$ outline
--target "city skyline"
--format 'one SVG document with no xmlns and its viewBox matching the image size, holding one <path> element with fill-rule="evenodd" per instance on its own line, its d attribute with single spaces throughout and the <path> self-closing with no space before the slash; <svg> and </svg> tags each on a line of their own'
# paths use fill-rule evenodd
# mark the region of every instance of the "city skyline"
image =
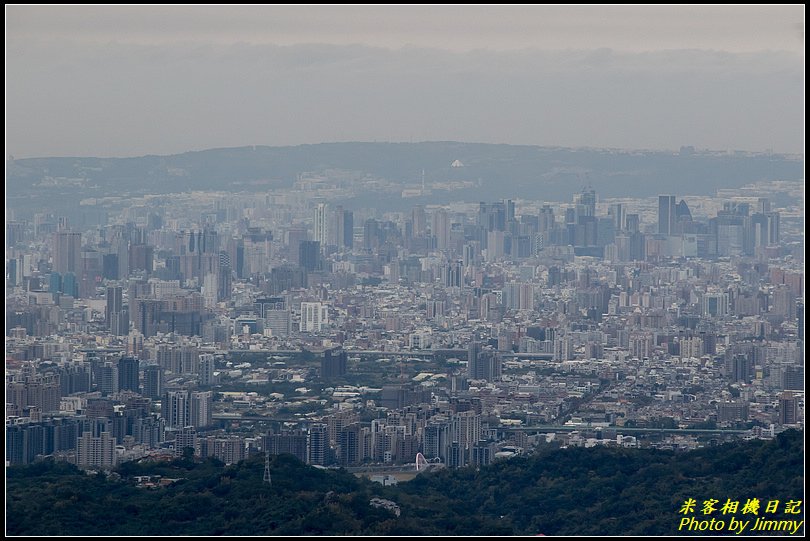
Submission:
<svg viewBox="0 0 810 541">
<path fill-rule="evenodd" d="M 772 180 L 718 191 L 716 202 L 684 193 L 603 198 L 591 185 L 573 191 L 565 201 L 509 199 L 408 204 L 411 187 L 395 184 L 399 204 L 364 207 L 354 195 L 393 187 L 372 175 L 330 170 L 299 173 L 293 185 L 254 192 L 200 191 L 83 199 L 82 212 L 67 217 L 55 211 L 21 212 L 6 224 L 6 461 L 14 467 L 54 460 L 88 470 L 124 472 L 173 460 L 247 468 L 260 456 L 266 464 L 291 459 L 322 468 L 345 467 L 388 484 L 445 469 L 487 472 L 504 463 L 583 446 L 642 453 L 647 449 L 700 450 L 713 441 L 772 440 L 804 424 L 803 183 Z M 443 182 L 418 180 L 418 198 L 433 193 Z M 152 477 L 124 474 L 122 482 L 148 487 Z"/>
</svg>

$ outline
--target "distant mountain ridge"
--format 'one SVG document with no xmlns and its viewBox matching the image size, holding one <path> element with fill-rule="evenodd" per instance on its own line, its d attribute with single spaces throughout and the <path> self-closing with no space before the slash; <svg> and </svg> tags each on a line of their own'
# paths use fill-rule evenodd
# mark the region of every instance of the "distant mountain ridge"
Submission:
<svg viewBox="0 0 810 541">
<path fill-rule="evenodd" d="M 641 197 L 673 192 L 695 195 L 714 195 L 717 189 L 738 187 L 753 182 L 767 180 L 799 180 L 803 178 L 803 160 L 781 155 L 742 153 L 674 152 L 576 149 L 498 144 L 445 142 L 398 143 L 329 143 L 283 147 L 253 146 L 204 150 L 172 155 L 122 158 L 30 158 L 8 161 L 6 171 L 7 195 L 11 198 L 63 195 L 67 197 L 92 197 L 130 193 L 171 193 L 195 190 L 246 191 L 255 181 L 262 181 L 261 189 L 290 187 L 299 173 L 333 169 L 356 171 L 405 185 L 419 183 L 423 169 L 428 183 L 462 179 L 475 181 L 475 189 L 453 195 L 483 200 L 500 197 L 557 200 L 569 200 L 572 193 L 587 185 L 593 186 L 602 197 L 634 196 Z M 465 167 L 450 167 L 458 159 Z"/>
</svg>

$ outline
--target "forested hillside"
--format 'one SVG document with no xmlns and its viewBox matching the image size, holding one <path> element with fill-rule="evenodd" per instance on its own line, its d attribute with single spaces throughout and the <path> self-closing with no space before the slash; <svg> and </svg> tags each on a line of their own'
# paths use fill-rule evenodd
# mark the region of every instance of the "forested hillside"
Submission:
<svg viewBox="0 0 810 541">
<path fill-rule="evenodd" d="M 481 469 L 446 470 L 422 475 L 396 487 L 384 487 L 341 470 L 323 470 L 304 465 L 288 454 L 271 458 L 272 484 L 263 483 L 264 461 L 262 455 L 229 467 L 215 461 L 195 462 L 187 457 L 170 463 L 125 463 L 112 475 L 88 475 L 65 463 L 46 462 L 7 469 L 6 528 L 9 535 L 496 535 L 544 534 L 549 535 L 677 535 L 682 503 L 693 497 L 697 502 L 696 519 L 710 518 L 700 513 L 701 501 L 712 499 L 741 501 L 758 498 L 763 507 L 758 516 L 779 519 L 801 519 L 802 515 L 764 514 L 765 501 L 803 500 L 803 442 L 801 432 L 789 431 L 770 441 L 750 441 L 681 453 L 633 449 L 583 448 L 542 451 L 530 457 L 510 459 Z M 135 477 L 149 475 L 178 480 L 162 488 L 136 487 Z M 394 501 L 400 512 L 370 505 L 372 497 Z M 713 517 L 722 518 L 719 507 Z"/>
</svg>

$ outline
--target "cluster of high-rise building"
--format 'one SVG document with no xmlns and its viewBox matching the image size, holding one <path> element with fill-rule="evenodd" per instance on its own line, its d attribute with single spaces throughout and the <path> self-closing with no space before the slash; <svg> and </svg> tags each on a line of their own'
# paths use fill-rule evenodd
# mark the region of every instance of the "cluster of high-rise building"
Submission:
<svg viewBox="0 0 810 541">
<path fill-rule="evenodd" d="M 403 212 L 328 203 L 320 192 L 277 192 L 266 196 L 213 194 L 133 202 L 105 224 L 81 230 L 48 213 L 6 223 L 6 400 L 7 462 L 26 463 L 51 454 L 87 467 L 110 467 L 119 461 L 160 452 L 181 455 L 186 449 L 233 463 L 256 451 L 285 452 L 317 465 L 413 462 L 417 453 L 450 466 L 479 465 L 527 448 L 556 426 L 604 431 L 606 437 L 559 436 L 572 445 L 592 441 L 627 444 L 620 430 L 662 426 L 754 429 L 760 434 L 803 423 L 804 302 L 803 221 L 789 205 L 778 208 L 766 197 L 735 196 L 700 216 L 676 195 L 660 195 L 655 202 L 629 199 L 600 202 L 594 189 L 585 188 L 568 203 L 509 200 L 441 205 L 418 204 Z M 238 420 L 255 417 L 271 424 L 251 434 L 235 429 Z"/>
</svg>

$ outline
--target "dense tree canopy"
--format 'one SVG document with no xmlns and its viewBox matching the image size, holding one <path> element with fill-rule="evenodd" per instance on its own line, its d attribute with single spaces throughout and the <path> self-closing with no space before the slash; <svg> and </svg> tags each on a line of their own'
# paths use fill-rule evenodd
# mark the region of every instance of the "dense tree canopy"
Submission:
<svg viewBox="0 0 810 541">
<path fill-rule="evenodd" d="M 686 499 L 705 500 L 801 500 L 803 496 L 803 440 L 800 432 L 789 431 L 770 441 L 750 441 L 679 453 L 635 449 L 581 448 L 543 451 L 527 458 L 516 458 L 476 470 L 469 468 L 428 473 L 395 487 L 384 487 L 341 470 L 325 470 L 306 466 L 288 454 L 271 458 L 272 484 L 263 483 L 264 457 L 256 457 L 228 467 L 215 460 L 196 462 L 186 457 L 169 463 L 150 462 L 122 464 L 114 475 L 86 474 L 66 463 L 46 462 L 7 469 L 7 535 L 415 535 L 523 535 L 527 534 L 622 535 L 677 535 L 678 510 Z M 148 475 L 179 480 L 166 487 L 149 489 L 136 486 L 134 477 Z M 399 518 L 393 511 L 368 505 L 374 497 L 389 499 L 401 507 Z"/>
</svg>

